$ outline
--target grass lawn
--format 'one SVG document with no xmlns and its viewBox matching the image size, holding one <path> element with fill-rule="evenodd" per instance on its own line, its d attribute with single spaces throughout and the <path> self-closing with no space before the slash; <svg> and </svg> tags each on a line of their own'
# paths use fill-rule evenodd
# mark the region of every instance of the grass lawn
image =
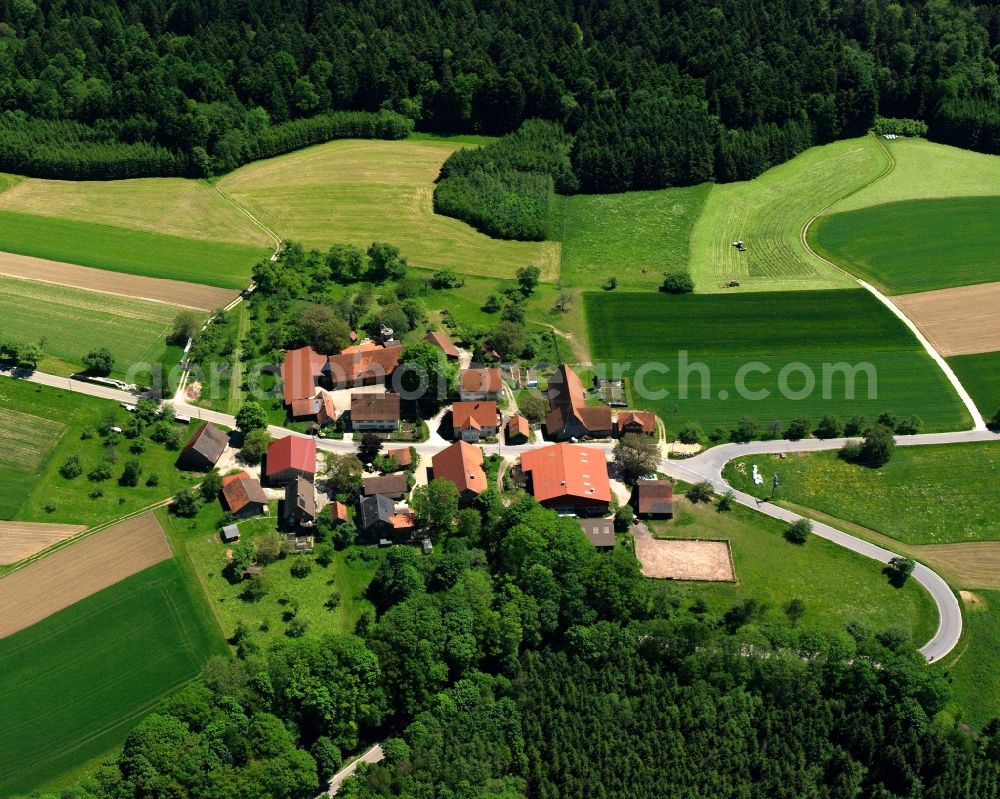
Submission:
<svg viewBox="0 0 1000 799">
<path fill-rule="evenodd" d="M 0 276 L 0 315 L 11 334 L 22 340 L 35 342 L 44 341 L 45 360 L 39 364 L 39 370 L 67 374 L 82 369 L 82 357 L 91 350 L 106 347 L 115 357 L 115 374 L 122 376 L 135 363 L 159 363 L 168 348 L 166 342 L 174 318 L 180 309 L 166 304 L 114 296 L 54 284 Z"/>
<path fill-rule="evenodd" d="M 691 230 L 712 187 L 707 183 L 693 187 L 597 195 L 577 195 L 565 199 L 562 240 L 561 280 L 565 286 L 598 289 L 613 275 L 617 278 L 619 288 L 655 289 L 662 283 L 664 271 L 687 271 Z"/>
<path fill-rule="evenodd" d="M 196 477 L 173 467 L 179 453 L 168 451 L 161 445 L 148 440 L 144 454 L 135 455 L 129 452 L 130 441 L 123 437 L 117 448 L 117 458 L 112 479 L 98 483 L 88 480 L 86 475 L 106 454 L 104 439 L 97 435 L 87 441 L 80 438 L 84 428 L 98 425 L 105 413 L 114 412 L 122 425 L 127 414 L 113 402 L 6 378 L 0 378 L 0 414 L 27 414 L 43 421 L 31 420 L 28 429 L 33 434 L 33 450 L 23 455 L 24 427 L 0 425 L 0 508 L 0 519 L 91 525 L 120 517 L 166 498 L 195 481 Z M 128 488 L 119 486 L 117 480 L 125 462 L 137 458 L 143 470 L 139 486 Z M 71 454 L 80 454 L 84 474 L 69 481 L 59 474 L 59 469 Z M 159 486 L 146 486 L 146 478 L 155 473 L 160 477 Z M 104 493 L 95 499 L 90 496 L 95 489 Z M 190 434 L 187 427 L 180 426 L 185 439 Z"/>
<path fill-rule="evenodd" d="M 242 289 L 248 284 L 253 263 L 269 256 L 272 249 L 250 244 L 234 244 L 221 241 L 205 241 L 105 224 L 115 218 L 109 214 L 103 217 L 104 223 L 82 221 L 4 211 L 0 210 L 0 251 L 4 251 L 131 274 L 193 282 L 223 288 Z"/>
<path fill-rule="evenodd" d="M 372 605 L 362 596 L 377 567 L 381 554 L 379 549 L 355 547 L 336 553 L 335 559 L 327 568 L 319 565 L 312 554 L 292 554 L 264 567 L 267 595 L 258 602 L 248 602 L 240 598 L 247 584 L 240 582 L 231 582 L 225 572 L 227 546 L 220 539 L 222 508 L 216 503 L 206 507 L 194 520 L 170 518 L 167 529 L 176 551 L 183 550 L 225 636 L 230 638 L 240 620 L 250 627 L 250 638 L 263 647 L 283 636 L 288 625 L 284 617 L 291 604 L 298 603 L 297 616 L 308 622 L 307 637 L 332 632 L 351 631 L 364 608 Z M 272 515 L 240 522 L 241 539 L 250 540 L 276 531 L 275 506 L 272 502 Z M 312 571 L 304 578 L 292 577 L 291 565 L 304 559 L 312 564 Z M 324 605 L 335 591 L 341 596 L 339 606 L 331 610 Z"/>
<path fill-rule="evenodd" d="M 512 278 L 518 268 L 532 264 L 540 267 L 544 280 L 555 281 L 559 267 L 559 244 L 555 242 L 519 242 L 494 240 L 461 221 L 433 214 L 433 186 L 443 162 L 459 143 L 449 139 L 420 138 L 397 141 L 345 140 L 330 142 L 240 168 L 219 180 L 219 187 L 249 209 L 282 237 L 324 250 L 339 241 L 367 247 L 374 241 L 387 241 L 399 246 L 412 265 L 433 269 L 449 267 L 461 273 Z"/>
<path fill-rule="evenodd" d="M 691 271 L 698 293 L 835 288 L 852 285 L 847 278 L 807 253 L 800 242 L 801 229 L 810 217 L 833 202 L 875 179 L 886 167 L 886 158 L 872 137 L 864 137 L 812 148 L 787 163 L 773 168 L 754 180 L 713 186 L 691 234 Z M 732 246 L 737 239 L 745 242 L 748 251 L 742 253 Z M 741 281 L 740 289 L 727 289 L 724 284 L 733 279 Z"/>
<path fill-rule="evenodd" d="M 980 728 L 993 718 L 1000 716 L 1000 591 L 978 590 L 974 592 L 960 592 L 965 611 L 965 627 L 962 641 L 952 655 L 933 667 L 951 683 L 953 695 L 953 706 L 948 709 L 974 728 Z"/>
<path fill-rule="evenodd" d="M 842 629 L 852 620 L 861 620 L 877 630 L 893 627 L 905 628 L 918 646 L 930 638 L 937 626 L 936 610 L 929 595 L 913 581 L 899 590 L 890 586 L 879 564 L 815 536 L 800 547 L 783 540 L 784 524 L 738 505 L 729 512 L 720 514 L 713 505 L 694 505 L 681 498 L 675 505 L 675 519 L 650 523 L 656 537 L 730 540 L 736 575 L 736 583 L 677 582 L 670 584 L 685 601 L 704 599 L 713 613 L 720 614 L 743 599 L 754 598 L 770 606 L 766 620 L 788 624 L 783 609 L 790 599 L 800 598 L 807 609 L 799 625 L 828 632 Z"/>
<path fill-rule="evenodd" d="M 1000 197 L 963 197 L 959 198 L 901 201 L 822 217 L 809 229 L 810 242 L 819 253 L 891 294 L 900 294 L 987 282 L 1000 279 L 996 256 L 1000 241 L 996 221 L 1000 216 Z"/>
<path fill-rule="evenodd" d="M 979 153 L 921 139 L 902 138 L 893 141 L 879 140 L 889 151 L 894 161 L 894 168 L 877 182 L 841 200 L 829 210 L 835 213 L 906 200 L 957 197 L 992 196 L 1000 193 L 1000 156 Z"/>
<path fill-rule="evenodd" d="M 628 365 L 624 371 L 631 379 L 636 404 L 659 413 L 669 429 L 690 420 L 699 421 L 706 433 L 719 426 L 729 431 L 741 416 L 755 418 L 765 429 L 772 420 L 782 423 L 803 415 L 817 421 L 825 412 L 845 418 L 858 414 L 874 418 L 889 409 L 901 416 L 919 414 L 927 432 L 967 428 L 972 422 L 947 380 L 905 326 L 866 291 L 851 290 L 754 294 L 669 296 L 664 294 L 584 293 L 592 353 L 596 363 Z M 824 364 L 871 364 L 877 378 L 870 383 L 864 372 L 858 373 L 853 400 L 843 373 L 826 368 L 828 391 L 824 392 Z M 815 389 L 799 399 L 808 381 L 797 366 L 780 379 L 783 368 L 794 363 L 808 367 L 815 379 Z M 689 367 L 685 382 L 679 353 L 686 352 L 688 364 L 704 363 L 709 373 L 707 381 Z M 756 363 L 756 371 L 745 372 L 740 392 L 739 370 Z M 781 392 L 783 382 L 791 392 Z"/>
<path fill-rule="evenodd" d="M 948 362 L 984 417 L 989 421 L 1000 409 L 1000 352 L 958 356 L 948 358 Z"/>
<path fill-rule="evenodd" d="M 188 591 L 175 560 L 168 560 L 98 593 L 21 632 L 0 641 L 0 796 L 25 794 L 64 775 L 122 743 L 131 726 L 162 697 L 198 675 L 210 654 L 225 654 L 225 644 Z"/>
<path fill-rule="evenodd" d="M 918 545 L 1000 540 L 1000 520 L 995 513 L 996 497 L 989 492 L 983 476 L 1000 472 L 1000 441 L 921 447 L 898 447 L 889 463 L 878 470 L 843 462 L 834 451 L 793 455 L 783 459 L 773 456 L 744 457 L 730 463 L 725 470 L 726 479 L 736 488 L 760 497 L 770 495 L 771 475 L 778 474 L 780 482 L 777 498 L 813 508 L 871 529 L 908 544 Z M 758 465 L 765 480 L 764 486 L 755 486 L 749 476 L 753 462 Z"/>
</svg>

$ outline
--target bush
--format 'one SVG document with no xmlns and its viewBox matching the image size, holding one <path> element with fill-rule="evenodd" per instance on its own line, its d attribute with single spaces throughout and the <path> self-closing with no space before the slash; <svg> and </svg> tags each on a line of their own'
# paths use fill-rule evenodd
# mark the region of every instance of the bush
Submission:
<svg viewBox="0 0 1000 799">
<path fill-rule="evenodd" d="M 300 557 L 295 560 L 290 569 L 291 576 L 301 579 L 306 577 L 312 572 L 312 564 L 307 558 Z"/>
<path fill-rule="evenodd" d="M 807 519 L 799 519 L 789 525 L 784 534 L 785 539 L 793 544 L 800 545 L 805 544 L 813 529 L 812 522 Z"/>
<path fill-rule="evenodd" d="M 271 442 L 271 436 L 266 429 L 255 429 L 245 434 L 242 446 L 240 450 L 240 458 L 249 464 L 259 464 L 266 453 L 267 449 Z"/>
<path fill-rule="evenodd" d="M 866 465 L 876 468 L 883 466 L 888 463 L 894 453 L 895 445 L 893 433 L 891 429 L 881 424 L 876 424 L 867 431 L 860 447 L 859 460 Z"/>
<path fill-rule="evenodd" d="M 82 465 L 78 454 L 73 454 L 66 460 L 60 469 L 60 474 L 66 479 L 74 479 L 82 474 Z"/>
<path fill-rule="evenodd" d="M 841 432 L 841 426 L 839 421 L 836 416 L 827 414 L 823 416 L 813 433 L 816 438 L 823 439 L 829 439 L 838 437 Z"/>
<path fill-rule="evenodd" d="M 160 480 L 158 474 L 154 473 L 150 474 L 146 481 L 146 486 L 151 487 L 155 487 L 159 485 Z"/>
<path fill-rule="evenodd" d="M 710 502 L 714 494 L 714 489 L 711 483 L 707 481 L 702 481 L 695 484 L 689 488 L 686 494 L 688 500 L 694 503 Z"/>
<path fill-rule="evenodd" d="M 785 431 L 784 437 L 789 440 L 796 441 L 808 437 L 811 431 L 811 421 L 807 418 L 798 418 L 791 421 Z"/>
<path fill-rule="evenodd" d="M 660 291 L 672 294 L 681 294 L 693 292 L 694 288 L 693 278 L 686 272 L 671 272 L 665 274 L 665 278 L 660 288 Z"/>
<path fill-rule="evenodd" d="M 308 621 L 300 617 L 296 616 L 289 621 L 285 633 L 288 637 L 295 638 L 300 638 L 304 636 L 308 627 Z"/>
<path fill-rule="evenodd" d="M 841 448 L 838 453 L 838 457 L 842 460 L 849 463 L 856 463 L 860 461 L 861 455 L 861 444 L 858 442 L 846 442 Z"/>
<path fill-rule="evenodd" d="M 760 433 L 760 424 L 755 420 L 748 417 L 742 417 L 738 420 L 736 428 L 732 431 L 731 436 L 732 440 L 737 443 L 746 443 L 758 437 Z"/>
<path fill-rule="evenodd" d="M 82 362 L 89 374 L 100 376 L 106 376 L 110 374 L 114 367 L 115 360 L 110 351 L 105 348 L 100 348 L 89 352 L 82 357 Z"/>
<path fill-rule="evenodd" d="M 914 560 L 910 558 L 896 556 L 890 559 L 885 571 L 891 583 L 896 587 L 901 587 L 911 575 L 914 569 L 916 564 Z"/>
<path fill-rule="evenodd" d="M 918 434 L 922 426 L 922 420 L 917 415 L 912 415 L 898 422 L 895 428 L 896 435 L 914 435 Z"/>
<path fill-rule="evenodd" d="M 720 512 L 727 512 L 731 510 L 735 502 L 735 494 L 731 490 L 724 493 L 719 499 L 717 506 L 717 510 Z"/>
<path fill-rule="evenodd" d="M 170 509 L 177 515 L 183 517 L 193 517 L 199 512 L 204 503 L 204 498 L 201 492 L 194 488 L 186 488 L 176 494 Z"/>
<path fill-rule="evenodd" d="M 138 460 L 131 460 L 125 463 L 123 472 L 119 480 L 119 484 L 126 487 L 133 487 L 137 486 L 142 473 L 142 467 Z"/>
<path fill-rule="evenodd" d="M 110 459 L 105 458 L 96 464 L 91 470 L 88 475 L 88 479 L 95 482 L 99 482 L 111 479 L 113 463 Z"/>
<path fill-rule="evenodd" d="M 699 443 L 703 434 L 701 426 L 696 422 L 688 422 L 682 427 L 678 433 L 678 439 L 681 443 L 691 445 Z"/>
<path fill-rule="evenodd" d="M 615 511 L 614 520 L 614 527 L 617 532 L 626 532 L 635 521 L 635 516 L 634 511 L 631 505 L 626 504 L 621 506 Z"/>
<path fill-rule="evenodd" d="M 867 421 L 865 416 L 852 416 L 844 426 L 843 434 L 847 437 L 861 435 L 867 426 Z"/>
<path fill-rule="evenodd" d="M 720 427 L 715 427 L 709 434 L 709 438 L 714 444 L 722 440 L 726 437 L 726 432 L 724 428 Z"/>
<path fill-rule="evenodd" d="M 994 415 L 987 423 L 988 429 L 994 432 L 1000 432 L 1000 409 Z"/>
</svg>

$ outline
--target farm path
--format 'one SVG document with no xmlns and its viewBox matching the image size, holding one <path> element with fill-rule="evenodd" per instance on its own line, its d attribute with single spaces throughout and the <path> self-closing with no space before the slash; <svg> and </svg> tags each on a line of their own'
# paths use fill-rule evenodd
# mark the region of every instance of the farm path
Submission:
<svg viewBox="0 0 1000 799">
<path fill-rule="evenodd" d="M 364 763 L 379 763 L 384 757 L 384 753 L 380 744 L 376 744 L 334 775 L 331 779 L 328 789 L 325 794 L 327 796 L 336 796 L 343 782 L 355 773 L 359 764 Z"/>
</svg>

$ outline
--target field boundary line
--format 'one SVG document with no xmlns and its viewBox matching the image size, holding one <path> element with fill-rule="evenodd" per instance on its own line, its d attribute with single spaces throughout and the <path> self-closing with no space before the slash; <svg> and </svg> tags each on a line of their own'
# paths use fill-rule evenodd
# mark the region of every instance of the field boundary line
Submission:
<svg viewBox="0 0 1000 799">
<path fill-rule="evenodd" d="M 926 352 L 939 367 L 965 406 L 973 422 L 973 430 L 979 431 L 986 430 L 985 421 L 970 395 L 945 359 L 923 334 L 911 319 L 885 295 L 871 284 L 859 278 L 813 249 L 808 240 L 808 231 L 815 220 L 826 213 L 833 205 L 874 184 L 890 174 L 895 169 L 896 161 L 890 152 L 872 131 L 868 132 L 887 159 L 887 165 L 881 174 L 870 181 L 829 204 L 809 218 L 800 230 L 800 244 L 810 255 L 837 270 L 857 283 L 870 293 L 900 319 L 917 339 Z"/>
<path fill-rule="evenodd" d="M 259 220 L 252 212 L 225 191 L 216 183 L 212 186 L 220 196 L 231 204 L 247 217 L 260 229 L 274 241 L 275 245 L 275 250 L 272 256 L 271 260 L 276 260 L 280 253 L 281 245 L 281 237 L 272 229 Z"/>
</svg>

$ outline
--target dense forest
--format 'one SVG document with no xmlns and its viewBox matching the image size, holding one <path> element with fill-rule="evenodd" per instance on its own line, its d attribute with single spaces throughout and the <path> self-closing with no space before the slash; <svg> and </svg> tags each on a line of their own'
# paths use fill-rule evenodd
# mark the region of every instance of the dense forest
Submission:
<svg viewBox="0 0 1000 799">
<path fill-rule="evenodd" d="M 878 114 L 925 120 L 933 138 L 987 151 L 1000 152 L 1000 89 L 997 76 L 1000 10 L 996 3 L 962 0 L 783 0 L 765 3 L 738 0 L 515 2 L 492 0 L 170 0 L 0 0 L 0 169 L 57 177 L 218 173 L 255 158 L 337 136 L 401 136 L 410 130 L 503 134 L 534 117 L 560 123 L 573 138 L 571 160 L 581 190 L 612 191 L 749 177 L 815 143 L 864 132 Z"/>
<path fill-rule="evenodd" d="M 341 792 L 352 799 L 499 799 L 577 797 L 660 799 L 667 797 L 814 797 L 818 799 L 992 799 L 1000 793 L 1000 725 L 991 724 L 975 739 L 944 711 L 948 684 L 929 670 L 904 634 L 853 623 L 838 633 L 820 635 L 794 623 L 764 623 L 764 609 L 751 599 L 715 615 L 699 600 L 679 602 L 670 584 L 645 581 L 630 549 L 598 554 L 573 519 L 561 518 L 523 495 L 504 504 L 494 488 L 485 490 L 473 507 L 460 510 L 454 485 L 434 480 L 419 491 L 428 498 L 425 528 L 435 542 L 434 554 L 423 556 L 415 548 L 395 547 L 382 553 L 368 595 L 376 609 L 361 616 L 354 633 L 291 637 L 262 652 L 242 623 L 233 637 L 239 657 L 213 660 L 202 679 L 163 702 L 130 733 L 121 754 L 60 799 L 273 797 L 311 799 L 345 755 L 379 739 L 385 741 L 386 761 L 363 769 Z M 372 550 L 354 550 L 350 557 L 373 556 Z M 319 538 L 332 534 L 321 524 Z"/>
</svg>

